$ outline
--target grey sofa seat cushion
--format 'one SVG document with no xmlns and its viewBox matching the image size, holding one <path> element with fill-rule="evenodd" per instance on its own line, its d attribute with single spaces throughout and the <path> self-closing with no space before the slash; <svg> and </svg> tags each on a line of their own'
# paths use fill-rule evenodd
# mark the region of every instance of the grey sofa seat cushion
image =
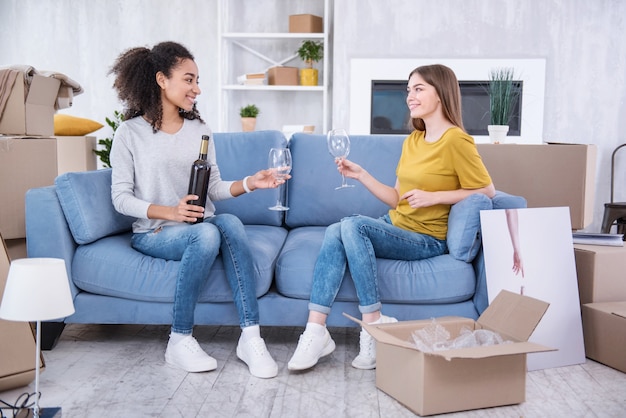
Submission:
<svg viewBox="0 0 626 418">
<path fill-rule="evenodd" d="M 381 299 L 383 303 L 408 303 L 441 304 L 465 301 L 471 298 L 474 293 L 476 280 L 472 264 L 464 263 L 447 254 L 420 261 L 405 261 L 378 259 L 377 264 Z M 276 266 L 276 288 L 279 293 L 288 297 L 302 299 L 309 299 L 313 278 L 313 269 L 324 237 L 325 227 L 300 227 L 290 231 Z M 347 272 L 336 300 L 341 301 L 358 301 L 352 280 Z"/>
<path fill-rule="evenodd" d="M 163 302 L 173 302 L 175 291 L 175 284 L 179 263 L 151 257 L 134 250 L 130 245 L 130 232 L 104 238 L 90 244 L 79 246 L 73 260 L 73 281 L 76 286 L 84 291 L 101 295 L 144 301 Z M 275 262 L 288 232 L 283 227 L 260 226 L 246 226 L 256 272 L 257 297 L 264 295 L 269 289 L 272 283 Z M 201 292 L 199 302 L 233 302 L 232 292 L 227 282 L 221 258 L 218 256 Z"/>
</svg>

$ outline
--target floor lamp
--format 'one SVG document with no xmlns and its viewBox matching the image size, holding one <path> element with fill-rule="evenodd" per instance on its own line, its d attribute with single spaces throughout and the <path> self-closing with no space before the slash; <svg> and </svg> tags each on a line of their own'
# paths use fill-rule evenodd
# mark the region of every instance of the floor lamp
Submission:
<svg viewBox="0 0 626 418">
<path fill-rule="evenodd" d="M 36 352 L 35 385 L 35 403 L 33 413 L 36 418 L 42 416 L 39 405 L 39 382 L 41 351 L 41 321 L 63 318 L 74 313 L 74 309 L 64 260 L 53 258 L 25 258 L 15 260 L 11 262 L 3 297 L 0 306 L 0 318 L 7 320 L 18 321 L 36 322 Z"/>
</svg>

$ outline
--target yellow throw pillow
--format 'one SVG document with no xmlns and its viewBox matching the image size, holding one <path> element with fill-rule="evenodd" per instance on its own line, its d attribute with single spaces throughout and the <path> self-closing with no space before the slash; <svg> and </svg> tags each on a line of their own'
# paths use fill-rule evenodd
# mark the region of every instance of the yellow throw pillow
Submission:
<svg viewBox="0 0 626 418">
<path fill-rule="evenodd" d="M 103 125 L 96 121 L 64 114 L 54 114 L 54 135 L 61 136 L 85 136 L 103 127 Z"/>
</svg>

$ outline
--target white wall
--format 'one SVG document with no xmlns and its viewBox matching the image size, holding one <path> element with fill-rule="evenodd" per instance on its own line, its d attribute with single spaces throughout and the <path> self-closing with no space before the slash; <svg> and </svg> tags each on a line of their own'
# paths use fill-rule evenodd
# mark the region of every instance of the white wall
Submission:
<svg viewBox="0 0 626 418">
<path fill-rule="evenodd" d="M 334 0 L 333 51 L 327 48 L 326 54 L 332 53 L 332 125 L 348 127 L 350 106 L 350 79 L 350 58 L 546 58 L 546 72 L 543 140 L 547 141 L 597 144 L 598 148 L 598 166 L 594 223 L 587 229 L 599 230 L 604 203 L 609 200 L 610 154 L 617 145 L 626 141 L 626 2 L 619 0 L 490 0 Z M 0 0 L 0 65 L 29 64 L 39 69 L 63 72 L 83 85 L 86 92 L 75 99 L 73 108 L 65 112 L 102 121 L 120 107 L 111 86 L 112 78 L 107 73 L 115 57 L 125 49 L 139 45 L 150 46 L 165 39 L 184 43 L 195 54 L 200 69 L 202 94 L 199 99 L 199 108 L 205 120 L 216 127 L 217 67 L 217 0 Z M 322 5 L 320 0 L 258 0 L 241 2 L 243 9 L 241 20 L 260 30 L 287 26 L 282 14 L 272 23 L 273 13 L 316 13 Z M 626 200 L 626 158 L 619 158 L 616 200 Z M 262 129 L 281 128 L 280 115 L 264 114 Z M 95 134 L 99 137 L 109 136 L 104 128 Z"/>
</svg>

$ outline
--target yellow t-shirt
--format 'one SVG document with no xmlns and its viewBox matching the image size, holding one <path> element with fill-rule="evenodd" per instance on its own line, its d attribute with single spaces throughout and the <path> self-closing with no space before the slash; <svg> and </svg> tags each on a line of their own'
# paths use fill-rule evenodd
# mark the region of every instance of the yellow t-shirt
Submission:
<svg viewBox="0 0 626 418">
<path fill-rule="evenodd" d="M 475 189 L 488 186 L 492 181 L 484 165 L 471 136 L 458 127 L 454 127 L 447 130 L 438 141 L 430 143 L 425 141 L 425 131 L 414 131 L 404 141 L 401 155 L 396 170 L 400 196 L 409 190 L 418 189 L 426 191 L 442 191 L 464 189 Z M 411 208 L 407 201 L 399 201 L 397 208 L 389 211 L 390 219 L 394 225 L 404 229 L 426 234 L 442 239 L 446 238 L 448 217 L 451 205 L 436 205 L 418 209 Z"/>
</svg>

